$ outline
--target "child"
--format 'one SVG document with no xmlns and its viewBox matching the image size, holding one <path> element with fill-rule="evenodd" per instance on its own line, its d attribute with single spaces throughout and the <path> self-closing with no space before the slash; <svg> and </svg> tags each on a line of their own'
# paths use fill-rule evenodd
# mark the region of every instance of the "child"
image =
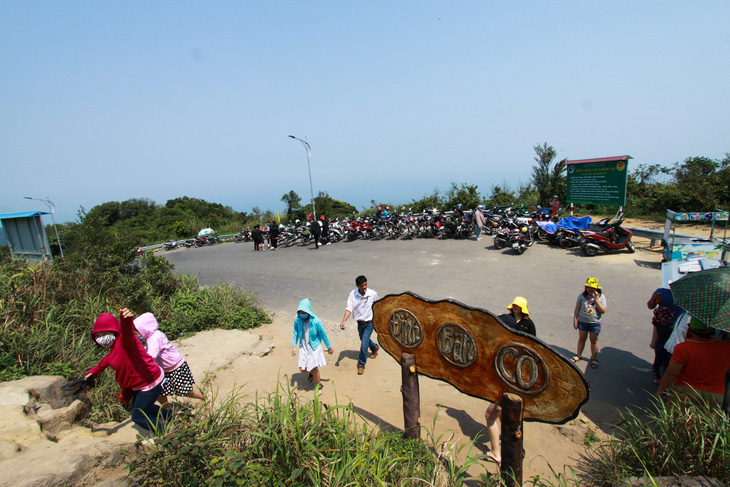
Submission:
<svg viewBox="0 0 730 487">
<path fill-rule="evenodd" d="M 158 328 L 160 327 L 153 314 L 148 312 L 141 315 L 134 320 L 134 325 L 140 337 L 145 338 L 145 348 L 147 352 L 163 370 L 165 379 L 162 385 L 162 392 L 158 400 L 162 407 L 169 409 L 168 395 L 184 396 L 202 400 L 206 399 L 201 393 L 193 389 L 195 382 L 189 367 L 184 357 Z"/>
<path fill-rule="evenodd" d="M 324 341 L 330 355 L 333 354 L 333 349 L 327 336 L 320 319 L 312 313 L 310 300 L 306 298 L 299 303 L 297 315 L 294 321 L 294 327 L 291 356 L 295 356 L 299 345 L 298 367 L 302 373 L 309 372 L 309 382 L 315 381 L 315 389 L 319 386 L 319 394 L 321 395 L 323 387 L 320 383 L 320 374 L 319 367 L 326 365 L 326 361 L 323 351 L 321 342 Z"/>
<path fill-rule="evenodd" d="M 85 377 L 96 376 L 109 366 L 115 370 L 115 379 L 122 389 L 119 398 L 126 405 L 132 398 L 132 420 L 143 429 L 164 429 L 165 421 L 172 417 L 169 410 L 159 408 L 155 403 L 162 390 L 164 375 L 162 370 L 145 350 L 134 334 L 133 313 L 125 308 L 120 310 L 120 321 L 108 313 L 102 313 L 93 324 L 92 338 L 97 345 L 109 349 L 109 353 L 95 367 L 88 371 Z"/>
</svg>

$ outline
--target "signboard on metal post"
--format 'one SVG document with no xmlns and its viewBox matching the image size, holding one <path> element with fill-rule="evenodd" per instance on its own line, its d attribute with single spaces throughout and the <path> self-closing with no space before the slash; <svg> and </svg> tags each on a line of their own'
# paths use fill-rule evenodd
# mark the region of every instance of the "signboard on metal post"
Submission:
<svg viewBox="0 0 730 487">
<path fill-rule="evenodd" d="M 598 205 L 625 206 L 628 168 L 628 161 L 632 156 L 621 156 L 604 158 L 566 161 L 567 171 L 567 194 L 566 201 L 570 203 L 593 204 Z"/>
</svg>

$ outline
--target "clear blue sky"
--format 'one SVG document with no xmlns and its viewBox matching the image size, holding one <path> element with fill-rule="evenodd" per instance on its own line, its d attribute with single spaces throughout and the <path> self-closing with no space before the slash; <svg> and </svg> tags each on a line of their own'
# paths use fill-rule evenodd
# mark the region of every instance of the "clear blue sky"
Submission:
<svg viewBox="0 0 730 487">
<path fill-rule="evenodd" d="M 78 208 L 143 196 L 163 205 L 168 199 L 186 195 L 228 205 L 239 211 L 284 209 L 281 196 L 291 190 L 309 200 L 306 152 L 289 134 L 310 140 L 313 189 L 362 208 L 372 199 L 400 203 L 419 198 L 437 188 L 444 192 L 451 182 L 477 184 L 481 193 L 489 193 L 492 185 L 517 186 L 530 180 L 535 145 L 545 142 L 555 147 L 560 158 L 578 159 L 630 154 L 635 164 L 670 164 L 695 155 L 721 159 L 730 149 L 730 1 L 501 2 L 367 1 L 105 2 L 0 1 L 0 213 L 44 209 L 42 204 L 21 198 L 50 196 L 57 207 L 57 221 L 74 221 Z"/>
</svg>

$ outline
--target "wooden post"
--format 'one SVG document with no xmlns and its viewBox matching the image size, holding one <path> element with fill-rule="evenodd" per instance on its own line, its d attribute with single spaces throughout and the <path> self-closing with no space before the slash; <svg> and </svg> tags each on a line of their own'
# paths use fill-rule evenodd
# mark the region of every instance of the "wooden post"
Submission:
<svg viewBox="0 0 730 487">
<path fill-rule="evenodd" d="M 522 400 L 519 396 L 509 393 L 504 393 L 501 402 L 502 411 L 501 414 L 501 453 L 502 459 L 500 472 L 505 485 L 509 487 L 521 486 L 523 474 L 523 459 L 524 455 L 523 444 L 522 414 L 523 404 Z"/>
<path fill-rule="evenodd" d="M 420 427 L 421 423 L 420 412 L 420 397 L 418 377 L 415 361 L 415 357 L 412 353 L 402 352 L 401 357 L 402 382 L 401 390 L 403 398 L 404 428 L 406 439 L 420 439 Z"/>
</svg>

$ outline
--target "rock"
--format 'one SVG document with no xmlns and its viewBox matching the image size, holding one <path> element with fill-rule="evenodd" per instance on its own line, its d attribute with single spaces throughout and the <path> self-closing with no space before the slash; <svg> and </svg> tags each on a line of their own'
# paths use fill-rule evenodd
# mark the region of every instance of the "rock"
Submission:
<svg viewBox="0 0 730 487">
<path fill-rule="evenodd" d="M 36 418 L 41 427 L 42 431 L 47 432 L 54 435 L 65 429 L 69 429 L 74 423 L 79 421 L 85 417 L 88 412 L 87 406 L 81 401 L 77 399 L 65 408 L 55 409 L 47 405 L 43 405 L 36 413 Z"/>
</svg>

